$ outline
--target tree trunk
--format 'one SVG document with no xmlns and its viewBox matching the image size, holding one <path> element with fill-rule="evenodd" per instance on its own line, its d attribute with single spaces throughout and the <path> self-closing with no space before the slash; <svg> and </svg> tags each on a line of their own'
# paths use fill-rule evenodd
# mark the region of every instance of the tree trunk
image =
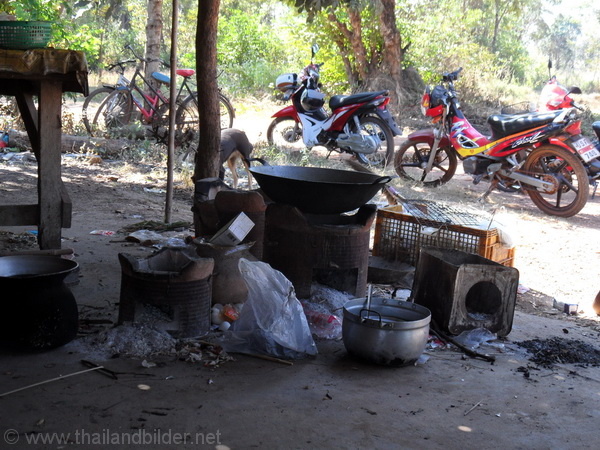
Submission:
<svg viewBox="0 0 600 450">
<path fill-rule="evenodd" d="M 350 6 L 346 8 L 349 16 L 351 27 L 340 21 L 333 11 L 329 13 L 328 17 L 330 21 L 337 29 L 341 36 L 343 36 L 349 44 L 347 48 L 340 39 L 336 41 L 343 58 L 349 60 L 347 52 L 351 52 L 352 58 L 355 61 L 351 71 L 352 77 L 351 81 L 361 84 L 368 79 L 369 65 L 367 61 L 367 53 L 362 38 L 362 24 L 359 10 Z M 350 71 L 347 67 L 347 73 Z"/>
<path fill-rule="evenodd" d="M 145 78 L 154 85 L 155 85 L 151 76 L 152 72 L 158 71 L 161 69 L 160 64 L 160 52 L 161 48 L 163 24 L 162 17 L 162 12 L 163 0 L 148 0 L 146 34 L 146 47 L 145 56 L 148 61 L 145 66 Z"/>
<path fill-rule="evenodd" d="M 220 123 L 217 77 L 217 56 L 216 47 L 218 19 L 220 0 L 203 0 L 198 2 L 198 18 L 196 38 L 196 56 L 197 84 L 202 94 L 198 96 L 199 118 L 199 142 L 196 157 L 194 179 L 198 180 L 217 176 L 219 171 Z"/>
<path fill-rule="evenodd" d="M 403 74 L 402 65 L 406 49 L 402 47 L 402 41 L 401 36 L 396 25 L 395 12 L 395 0 L 379 0 L 378 10 L 381 34 L 383 38 L 384 45 L 382 66 L 383 72 L 387 74 L 391 80 L 394 87 L 393 91 L 395 95 L 392 95 L 392 102 L 397 105 L 401 104 L 403 83 L 402 74 Z"/>
</svg>

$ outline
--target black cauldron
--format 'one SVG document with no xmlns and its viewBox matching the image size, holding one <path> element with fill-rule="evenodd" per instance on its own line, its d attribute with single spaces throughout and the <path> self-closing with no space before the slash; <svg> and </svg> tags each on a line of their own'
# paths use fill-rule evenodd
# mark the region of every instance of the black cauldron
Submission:
<svg viewBox="0 0 600 450">
<path fill-rule="evenodd" d="M 76 336 L 78 328 L 78 309 L 74 296 L 64 282 L 66 276 L 78 267 L 77 262 L 54 256 L 28 255 L 0 256 L 0 290 L 3 294 L 0 303 L 0 345 L 6 348 L 29 350 L 47 350 L 66 344 Z"/>
<path fill-rule="evenodd" d="M 273 201 L 297 207 L 301 211 L 305 213 L 322 214 L 337 214 L 357 209 L 368 202 L 390 181 L 391 177 L 361 172 L 324 168 L 289 166 L 258 166 L 250 169 L 265 195 Z"/>
</svg>

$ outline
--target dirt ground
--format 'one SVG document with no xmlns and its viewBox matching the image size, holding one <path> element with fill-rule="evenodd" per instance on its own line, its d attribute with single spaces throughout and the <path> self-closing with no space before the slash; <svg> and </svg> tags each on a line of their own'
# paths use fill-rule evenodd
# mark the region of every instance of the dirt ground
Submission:
<svg viewBox="0 0 600 450">
<path fill-rule="evenodd" d="M 63 230 L 63 248 L 71 248 L 80 267 L 76 283 L 70 285 L 80 311 L 80 334 L 73 342 L 54 350 L 37 354 L 0 351 L 0 394 L 86 369 L 79 360 L 89 359 L 119 373 L 117 381 L 99 373 L 85 373 L 39 385 L 0 397 L 1 448 L 133 448 L 136 443 L 148 448 L 480 448 L 567 449 L 596 448 L 600 387 L 600 369 L 596 362 L 570 361 L 565 356 L 580 343 L 592 354 L 599 348 L 600 322 L 590 307 L 598 290 L 600 198 L 591 198 L 582 212 L 571 219 L 553 218 L 540 213 L 525 195 L 495 193 L 483 204 L 476 202 L 487 186 L 473 186 L 465 175 L 459 175 L 446 186 L 429 191 L 405 186 L 397 179 L 391 182 L 405 197 L 443 201 L 495 211 L 516 244 L 516 263 L 524 293 L 519 294 L 511 334 L 476 350 L 495 356 L 495 363 L 468 357 L 455 347 L 438 347 L 432 339 L 417 366 L 392 368 L 367 364 L 349 357 L 341 340 L 316 339 L 319 355 L 284 364 L 237 354 L 210 363 L 210 349 L 204 348 L 201 362 L 178 353 L 118 358 L 104 357 L 85 344 L 86 340 L 110 329 L 117 321 L 121 272 L 116 255 L 121 252 L 148 257 L 154 250 L 125 240 L 123 226 L 164 219 L 164 171 L 145 165 L 126 165 L 117 161 L 93 161 L 82 155 L 63 155 L 63 179 L 73 202 L 73 227 Z M 35 203 L 36 167 L 33 162 L 4 162 L 0 164 L 0 190 L 3 204 Z M 547 365 L 535 361 L 519 341 L 559 339 L 562 358 Z M 192 188 L 180 181 L 177 186 L 171 220 L 192 223 Z M 34 247 L 34 239 L 26 235 L 33 227 L 4 227 L 0 229 L 4 251 Z M 233 125 L 247 131 L 254 143 L 263 139 L 269 119 L 257 119 L 250 107 Z M 578 304 L 579 314 L 568 316 L 553 305 Z M 14 294 L 2 293 L 3 301 L 18 301 Z M 193 235 L 192 228 L 184 228 L 180 235 Z M 386 205 L 385 198 L 377 196 L 376 203 Z M 93 231 L 113 231 L 113 235 L 97 234 Z"/>
</svg>

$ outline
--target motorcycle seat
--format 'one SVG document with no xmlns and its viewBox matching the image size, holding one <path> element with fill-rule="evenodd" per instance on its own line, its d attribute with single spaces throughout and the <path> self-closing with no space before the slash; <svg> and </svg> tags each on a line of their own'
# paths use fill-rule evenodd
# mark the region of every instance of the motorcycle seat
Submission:
<svg viewBox="0 0 600 450">
<path fill-rule="evenodd" d="M 491 128 L 492 132 L 492 139 L 495 140 L 523 131 L 547 124 L 553 121 L 562 111 L 559 110 L 555 111 L 540 113 L 512 114 L 497 114 L 488 117 L 487 121 Z"/>
<path fill-rule="evenodd" d="M 329 107 L 333 110 L 347 105 L 367 102 L 372 100 L 380 96 L 385 96 L 389 95 L 389 91 L 385 91 L 369 92 L 365 92 L 349 95 L 336 95 L 332 96 L 329 102 Z"/>
</svg>

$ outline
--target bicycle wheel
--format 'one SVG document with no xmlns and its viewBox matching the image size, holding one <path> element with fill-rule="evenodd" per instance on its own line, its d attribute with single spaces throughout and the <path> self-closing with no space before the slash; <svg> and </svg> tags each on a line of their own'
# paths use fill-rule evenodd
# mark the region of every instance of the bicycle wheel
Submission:
<svg viewBox="0 0 600 450">
<path fill-rule="evenodd" d="M 199 118 L 198 105 L 195 96 L 188 96 L 177 109 L 175 121 L 176 123 L 176 131 L 175 140 L 176 154 L 179 160 L 186 163 L 193 163 L 195 159 L 195 155 L 199 140 Z"/>
<path fill-rule="evenodd" d="M 227 97 L 219 91 L 220 116 L 221 129 L 232 128 L 233 124 L 233 121 L 235 117 L 235 111 L 231 103 Z"/>
<path fill-rule="evenodd" d="M 115 91 L 115 87 L 106 87 L 106 86 L 93 90 L 86 98 L 82 107 L 82 119 L 85 127 L 88 133 L 93 136 L 95 130 L 93 129 L 92 122 L 97 110 L 107 97 Z"/>
<path fill-rule="evenodd" d="M 170 115 L 170 104 L 162 104 L 158 109 L 153 116 L 150 121 L 150 125 L 153 135 L 158 143 L 163 144 L 168 144 L 170 121 L 169 115 Z"/>
<path fill-rule="evenodd" d="M 93 116 L 91 125 L 92 129 L 96 135 L 113 135 L 125 126 L 129 124 L 131 118 L 132 102 L 131 95 L 129 90 L 114 90 L 114 91 L 104 99 Z"/>
</svg>

